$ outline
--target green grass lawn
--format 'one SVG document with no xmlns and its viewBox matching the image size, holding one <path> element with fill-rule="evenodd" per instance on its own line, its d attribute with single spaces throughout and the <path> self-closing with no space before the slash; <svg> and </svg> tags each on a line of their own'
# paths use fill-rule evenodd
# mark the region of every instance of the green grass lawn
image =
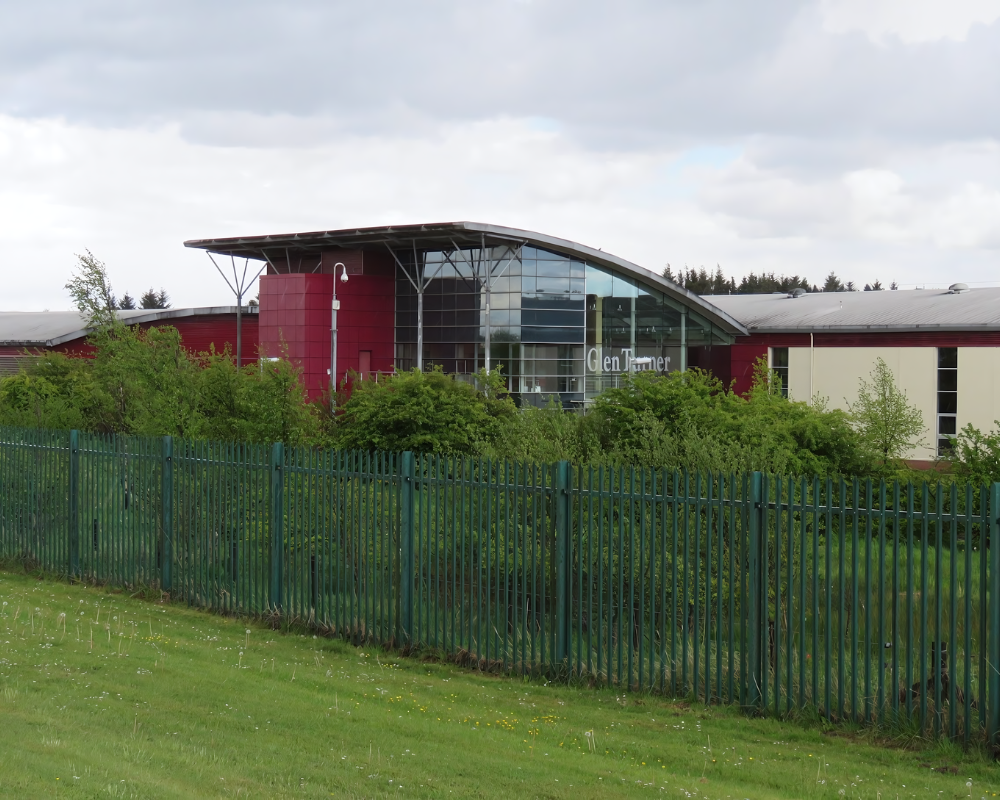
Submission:
<svg viewBox="0 0 1000 800">
<path fill-rule="evenodd" d="M 748 719 L 733 709 L 705 708 L 656 698 L 493 676 L 306 635 L 277 633 L 255 624 L 83 587 L 0 571 L 0 797 L 282 797 L 286 796 L 407 797 L 585 797 L 660 795 L 688 798 L 915 797 L 994 797 L 1000 790 L 1000 774 L 991 763 L 946 744 L 911 751 L 874 745 L 855 736 L 824 734 L 817 724 Z"/>
</svg>

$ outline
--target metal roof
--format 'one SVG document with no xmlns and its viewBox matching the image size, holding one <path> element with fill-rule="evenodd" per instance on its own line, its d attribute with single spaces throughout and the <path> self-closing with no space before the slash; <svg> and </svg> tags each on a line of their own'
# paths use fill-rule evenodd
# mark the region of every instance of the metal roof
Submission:
<svg viewBox="0 0 1000 800">
<path fill-rule="evenodd" d="M 93 330 L 86 325 L 86 319 L 78 311 L 54 311 L 32 312 L 0 311 L 0 346 L 51 347 L 85 337 Z M 236 314 L 236 306 L 217 307 L 131 310 L 118 312 L 119 318 L 132 324 L 155 323 L 186 317 L 225 314 Z M 254 313 L 245 308 L 243 313 Z"/>
<path fill-rule="evenodd" d="M 706 296 L 707 300 L 740 321 L 752 332 L 867 331 L 957 331 L 1000 330 L 1000 288 L 980 288 L 953 294 L 940 289 L 822 293 L 808 293 L 796 298 L 783 294 L 727 295 Z"/>
<path fill-rule="evenodd" d="M 734 318 L 697 295 L 645 268 L 603 251 L 560 238 L 525 230 L 469 221 L 391 226 L 185 241 L 185 246 L 224 255 L 268 261 L 293 255 L 317 254 L 325 251 L 385 248 L 450 249 L 454 247 L 474 247 L 516 243 L 525 244 L 565 254 L 627 275 L 696 310 L 714 324 L 731 334 L 747 334 L 746 328 Z"/>
</svg>

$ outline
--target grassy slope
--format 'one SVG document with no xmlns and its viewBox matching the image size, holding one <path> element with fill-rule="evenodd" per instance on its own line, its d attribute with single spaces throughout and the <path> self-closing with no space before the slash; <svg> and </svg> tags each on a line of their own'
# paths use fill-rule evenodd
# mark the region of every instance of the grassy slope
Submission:
<svg viewBox="0 0 1000 800">
<path fill-rule="evenodd" d="M 69 795 L 80 797 L 307 796 L 597 797 L 643 793 L 722 798 L 809 797 L 991 797 L 1000 790 L 1000 776 L 992 765 L 944 746 L 920 753 L 874 747 L 847 736 L 824 736 L 816 726 L 747 719 L 734 710 L 708 709 L 656 699 L 488 676 L 313 637 L 278 633 L 236 620 L 9 573 L 0 575 L 0 795 L 21 797 Z M 928 770 L 958 760 L 958 774 Z"/>
</svg>

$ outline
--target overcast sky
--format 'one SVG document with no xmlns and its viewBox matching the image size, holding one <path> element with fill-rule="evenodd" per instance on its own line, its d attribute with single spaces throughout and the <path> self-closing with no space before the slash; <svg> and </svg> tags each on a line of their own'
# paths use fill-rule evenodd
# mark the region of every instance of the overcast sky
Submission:
<svg viewBox="0 0 1000 800">
<path fill-rule="evenodd" d="M 767 0 L 758 4 L 734 0 L 403 0 L 287 2 L 34 0 L 0 5 L 0 310 L 69 308 L 64 285 L 84 249 L 106 262 L 117 294 L 164 287 L 176 306 L 229 304 L 232 297 L 204 254 L 183 248 L 184 239 L 468 219 L 531 229 L 602 248 L 654 270 L 717 265 L 738 278 L 751 271 L 798 273 L 819 284 L 832 269 L 845 280 L 936 286 L 1000 282 L 1000 0 Z"/>
</svg>

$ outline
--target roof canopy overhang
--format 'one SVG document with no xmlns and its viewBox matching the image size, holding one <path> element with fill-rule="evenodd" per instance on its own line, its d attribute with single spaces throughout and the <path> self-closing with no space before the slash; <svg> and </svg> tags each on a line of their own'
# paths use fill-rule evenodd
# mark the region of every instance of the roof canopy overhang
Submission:
<svg viewBox="0 0 1000 800">
<path fill-rule="evenodd" d="M 603 251 L 563 239 L 525 230 L 474 222 L 449 222 L 440 223 L 362 228 L 272 235 L 193 240 L 185 241 L 185 246 L 223 255 L 265 261 L 339 250 L 391 249 L 443 250 L 510 245 L 529 245 L 564 254 L 617 272 L 658 290 L 682 304 L 694 310 L 728 334 L 747 335 L 747 328 L 725 312 L 695 294 L 651 271 Z"/>
</svg>

